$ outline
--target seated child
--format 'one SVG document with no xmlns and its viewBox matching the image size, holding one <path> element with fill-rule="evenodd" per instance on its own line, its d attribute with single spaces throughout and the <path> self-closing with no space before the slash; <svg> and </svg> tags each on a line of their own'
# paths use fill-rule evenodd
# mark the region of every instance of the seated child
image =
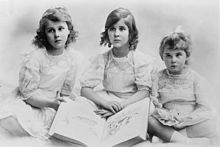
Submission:
<svg viewBox="0 0 220 147">
<path fill-rule="evenodd" d="M 76 61 L 69 45 L 74 42 L 77 36 L 77 32 L 74 30 L 71 18 L 66 9 L 61 7 L 58 7 L 46 10 L 41 19 L 39 24 L 39 28 L 36 33 L 33 44 L 37 47 L 37 49 L 28 54 L 25 58 L 19 73 L 19 85 L 15 93 L 7 97 L 4 101 L 0 103 L 0 126 L 2 127 L 15 136 L 31 136 L 41 138 L 48 138 L 48 131 L 58 108 L 60 104 L 63 100 L 63 96 L 69 96 L 72 92 L 75 81 L 76 73 Z"/>
<path fill-rule="evenodd" d="M 200 143 L 205 140 L 212 139 L 216 137 L 216 126 L 213 120 L 214 115 L 212 109 L 208 104 L 209 96 L 205 88 L 204 79 L 196 72 L 189 67 L 189 62 L 191 55 L 192 50 L 190 37 L 185 33 L 181 31 L 176 31 L 168 35 L 163 38 L 160 45 L 160 49 L 159 53 L 166 66 L 166 68 L 157 73 L 152 74 L 153 83 L 152 94 L 151 98 L 152 98 L 155 105 L 155 110 L 152 114 L 149 119 L 149 123 L 148 132 L 151 135 L 157 136 L 165 142 L 171 142 Z"/>
<path fill-rule="evenodd" d="M 150 96 L 149 95 L 149 90 L 152 84 L 151 78 L 150 74 L 153 68 L 153 58 L 142 53 L 136 50 L 138 42 L 138 32 L 135 21 L 134 17 L 131 12 L 127 9 L 123 8 L 119 8 L 114 10 L 108 15 L 105 26 L 105 30 L 102 34 L 101 39 L 101 45 L 108 45 L 111 49 L 102 54 L 97 55 L 95 59 L 92 62 L 90 66 L 82 77 L 81 82 L 82 87 L 81 91 L 81 95 L 91 101 L 102 109 L 95 112 L 103 117 L 107 118 L 123 109 L 125 107 L 129 105 Z M 101 84 L 102 84 L 104 88 L 103 90 L 97 92 L 96 88 Z"/>
</svg>

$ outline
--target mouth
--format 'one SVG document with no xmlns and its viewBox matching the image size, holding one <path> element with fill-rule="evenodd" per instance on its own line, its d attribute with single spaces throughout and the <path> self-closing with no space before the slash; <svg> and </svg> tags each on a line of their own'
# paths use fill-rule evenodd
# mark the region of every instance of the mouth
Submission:
<svg viewBox="0 0 220 147">
<path fill-rule="evenodd" d="M 63 40 L 55 40 L 55 43 L 59 43 Z"/>
<path fill-rule="evenodd" d="M 172 65 L 169 67 L 174 68 L 178 67 L 176 66 L 178 65 Z"/>
<path fill-rule="evenodd" d="M 114 42 L 120 42 L 120 40 L 119 39 L 115 39 Z"/>
</svg>

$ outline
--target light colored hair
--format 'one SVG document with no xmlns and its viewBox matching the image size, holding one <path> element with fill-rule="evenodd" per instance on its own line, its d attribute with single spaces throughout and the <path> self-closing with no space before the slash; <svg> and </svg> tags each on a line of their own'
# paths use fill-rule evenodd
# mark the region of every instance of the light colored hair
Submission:
<svg viewBox="0 0 220 147">
<path fill-rule="evenodd" d="M 185 64 L 189 65 L 189 57 L 191 56 L 192 48 L 192 44 L 191 39 L 189 35 L 183 32 L 173 32 L 165 36 L 162 40 L 160 44 L 159 51 L 160 56 L 163 61 L 163 57 L 164 49 L 167 48 L 168 48 L 172 50 L 183 50 L 185 52 L 188 59 Z"/>
<path fill-rule="evenodd" d="M 75 31 L 74 26 L 73 26 L 71 17 L 65 8 L 61 7 L 57 7 L 55 8 L 47 9 L 44 13 L 40 21 L 39 26 L 39 27 L 36 32 L 36 35 L 33 41 L 33 44 L 40 48 L 44 48 L 45 46 L 46 50 L 50 45 L 47 39 L 45 32 L 45 28 L 48 22 L 48 20 L 55 22 L 61 22 L 59 21 L 66 22 L 68 27 L 68 28 L 70 32 L 67 39 L 65 48 L 67 48 L 70 43 L 75 42 L 79 32 Z"/>
</svg>

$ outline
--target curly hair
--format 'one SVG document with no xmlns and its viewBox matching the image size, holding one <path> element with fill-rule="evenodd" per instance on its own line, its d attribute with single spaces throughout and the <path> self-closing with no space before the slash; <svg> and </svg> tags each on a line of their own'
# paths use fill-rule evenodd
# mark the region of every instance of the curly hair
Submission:
<svg viewBox="0 0 220 147">
<path fill-rule="evenodd" d="M 163 59 L 163 55 L 165 48 L 168 48 L 174 50 L 182 50 L 187 54 L 185 55 L 189 58 L 191 56 L 192 48 L 192 44 L 191 39 L 189 35 L 182 32 L 174 32 L 170 34 L 165 36 L 162 40 L 160 44 L 159 51 L 159 52 L 161 59 Z M 189 63 L 189 59 L 188 61 L 187 59 L 185 64 L 188 65 Z"/>
<path fill-rule="evenodd" d="M 109 49 L 110 48 L 112 44 L 110 42 L 108 34 L 108 30 L 121 19 L 123 19 L 126 25 L 128 26 L 129 30 L 129 49 L 131 50 L 135 50 L 137 46 L 138 42 L 138 29 L 137 29 L 134 17 L 131 12 L 127 9 L 123 8 L 119 8 L 114 10 L 108 15 L 105 25 L 105 31 L 101 33 L 101 38 L 100 45 L 104 45 L 104 46 L 108 45 Z"/>
<path fill-rule="evenodd" d="M 34 37 L 33 44 L 39 48 L 44 48 L 45 46 L 46 50 L 50 45 L 47 39 L 45 32 L 45 28 L 48 22 L 48 20 L 55 22 L 57 22 L 62 21 L 67 23 L 68 29 L 70 32 L 67 39 L 65 46 L 66 49 L 69 45 L 70 44 L 76 41 L 77 36 L 78 38 L 78 33 L 74 28 L 73 24 L 72 23 L 71 17 L 68 13 L 66 9 L 61 7 L 55 7 L 57 8 L 48 9 L 45 11 L 40 21 L 39 26 L 39 27 L 36 32 L 36 36 Z"/>
</svg>

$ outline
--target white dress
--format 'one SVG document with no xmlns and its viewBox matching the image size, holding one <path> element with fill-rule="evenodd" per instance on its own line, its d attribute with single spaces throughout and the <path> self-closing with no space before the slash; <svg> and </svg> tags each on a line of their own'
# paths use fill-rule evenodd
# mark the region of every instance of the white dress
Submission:
<svg viewBox="0 0 220 147">
<path fill-rule="evenodd" d="M 10 94 L 1 101 L 0 106 L 0 121 L 7 118 L 11 116 L 15 118 L 21 126 L 27 132 L 32 136 L 42 138 L 48 138 L 48 130 L 51 124 L 53 119 L 56 112 L 54 109 L 47 107 L 40 109 L 34 107 L 24 102 L 29 98 L 33 97 L 48 98 L 54 99 L 57 97 L 57 93 L 61 93 L 69 96 L 72 91 L 74 85 L 76 72 L 76 68 L 77 68 L 73 53 L 68 49 L 64 51 L 62 55 L 54 56 L 49 55 L 45 49 L 37 49 L 25 56 L 24 61 L 19 74 L 19 85 L 14 92 Z M 8 127 L 13 127 L 12 125 Z"/>
<path fill-rule="evenodd" d="M 153 111 L 153 116 L 159 120 L 163 124 L 168 126 L 172 126 L 179 123 L 175 117 L 181 118 L 185 118 L 185 124 L 191 126 L 189 125 L 194 125 L 199 123 L 213 118 L 214 116 L 213 110 L 208 101 L 209 101 L 211 95 L 209 94 L 205 83 L 203 78 L 197 73 L 189 68 L 185 68 L 183 74 L 179 75 L 174 75 L 170 74 L 166 69 L 162 70 L 158 73 L 153 76 L 153 87 L 154 91 L 153 95 L 157 97 L 159 101 L 162 105 L 162 108 L 156 108 L 154 112 Z M 195 109 L 198 103 L 204 107 L 199 109 Z"/>
<path fill-rule="evenodd" d="M 154 67 L 153 64 L 153 58 L 138 51 L 130 51 L 126 57 L 118 58 L 113 56 L 112 49 L 102 54 L 97 55 L 91 63 L 91 64 L 84 74 L 81 79 L 81 86 L 84 87 L 97 88 L 101 84 L 103 89 L 99 92 L 97 92 L 101 97 L 106 99 L 120 101 L 128 98 L 138 91 L 144 89 L 148 90 L 151 88 L 152 84 L 151 76 L 150 75 Z"/>
</svg>

